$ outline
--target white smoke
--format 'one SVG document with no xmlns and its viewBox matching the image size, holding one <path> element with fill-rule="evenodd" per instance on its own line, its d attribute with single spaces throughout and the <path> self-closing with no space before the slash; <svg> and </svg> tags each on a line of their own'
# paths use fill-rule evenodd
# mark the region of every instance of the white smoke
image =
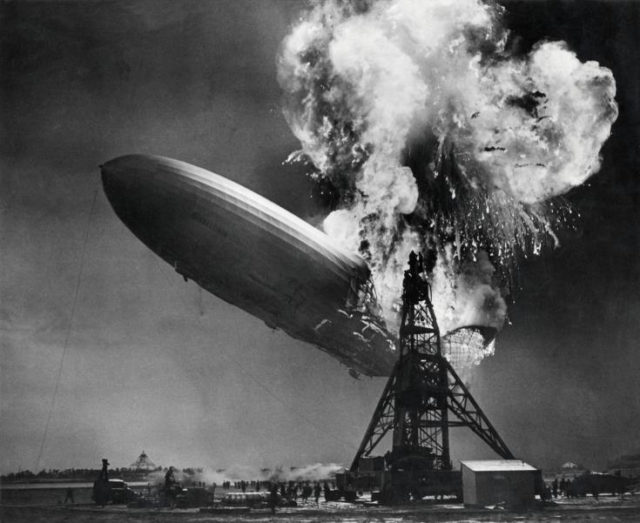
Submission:
<svg viewBox="0 0 640 523">
<path fill-rule="evenodd" d="M 470 156 L 460 155 L 461 164 L 482 174 L 486 181 L 520 202 L 535 203 L 562 194 L 581 184 L 600 167 L 599 152 L 617 116 L 617 109 L 614 103 L 615 83 L 611 71 L 594 62 L 581 63 L 564 42 L 547 42 L 537 46 L 525 59 L 504 61 L 489 67 L 479 67 L 460 82 L 461 88 L 449 95 L 459 97 L 454 104 L 456 110 L 448 113 L 446 125 L 451 139 Z"/>
<path fill-rule="evenodd" d="M 288 481 L 309 482 L 324 481 L 335 477 L 336 473 L 345 469 L 342 465 L 334 463 L 317 463 L 298 467 L 259 468 L 245 465 L 236 465 L 223 469 L 216 470 L 208 468 L 195 470 L 192 474 L 179 470 L 174 470 L 174 477 L 178 483 L 193 481 L 200 481 L 210 485 L 214 483 L 220 485 L 226 481 L 233 483 L 239 481 L 269 481 L 284 482 Z M 164 482 L 165 471 L 157 471 L 150 474 L 147 479 L 151 482 L 156 484 Z"/>
<path fill-rule="evenodd" d="M 283 481 L 310 482 L 322 481 L 335 478 L 336 473 L 344 470 L 344 466 L 333 463 L 326 464 L 320 463 L 316 463 L 300 467 L 295 467 L 287 469 L 279 469 L 271 476 L 270 480 L 281 482 Z"/>
<path fill-rule="evenodd" d="M 434 311 L 440 328 L 442 332 L 450 332 L 461 326 L 475 325 L 492 327 L 499 331 L 503 326 L 506 315 L 506 304 L 493 279 L 495 271 L 485 251 L 479 251 L 476 261 L 463 263 L 461 267 L 454 260 L 452 246 L 447 246 L 438 256 L 437 262 L 432 274 L 432 287 Z"/>
<path fill-rule="evenodd" d="M 341 195 L 340 207 L 326 218 L 323 229 L 347 248 L 361 252 L 367 258 L 388 327 L 397 328 L 397 306 L 408 253 L 428 248 L 437 250 L 438 259 L 432 275 L 434 302 L 443 333 L 468 322 L 501 328 L 507 309 L 498 287 L 492 263 L 509 264 L 518 248 L 538 252 L 545 237 L 554 237 L 550 218 L 562 208 L 544 203 L 584 182 L 600 165 L 599 152 L 617 116 L 614 79 L 610 71 L 595 62 L 581 63 L 562 41 L 537 44 L 527 56 L 512 56 L 507 49 L 508 33 L 501 25 L 502 8 L 476 0 L 416 0 L 344 1 L 336 0 L 317 3 L 284 40 L 279 60 L 279 80 L 287 96 L 285 115 L 306 156 L 316 168 L 315 178 L 331 182 Z M 406 166 L 406 156 L 415 144 L 431 148 L 431 156 L 415 169 Z"/>
</svg>

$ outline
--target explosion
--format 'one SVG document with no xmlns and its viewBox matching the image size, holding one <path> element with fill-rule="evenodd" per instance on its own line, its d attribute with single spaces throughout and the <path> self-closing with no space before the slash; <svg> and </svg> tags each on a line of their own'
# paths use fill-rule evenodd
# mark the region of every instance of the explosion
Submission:
<svg viewBox="0 0 640 523">
<path fill-rule="evenodd" d="M 308 161 L 313 177 L 332 208 L 322 227 L 346 248 L 359 252 L 368 261 L 384 319 L 390 331 L 397 331 L 400 291 L 409 251 L 424 252 L 429 262 L 435 311 L 443 334 L 469 324 L 501 329 L 507 308 L 502 293 L 508 285 L 509 275 L 518 255 L 538 254 L 545 244 L 558 244 L 554 230 L 571 223 L 571 208 L 561 196 L 600 169 L 599 153 L 616 118 L 615 81 L 610 70 L 592 61 L 582 63 L 564 42 L 541 42 L 524 55 L 511 50 L 512 35 L 502 26 L 502 7 L 477 0 L 330 0 L 313 4 L 284 40 L 278 62 L 278 79 L 285 93 L 285 117 L 302 147 L 289 158 Z"/>
</svg>

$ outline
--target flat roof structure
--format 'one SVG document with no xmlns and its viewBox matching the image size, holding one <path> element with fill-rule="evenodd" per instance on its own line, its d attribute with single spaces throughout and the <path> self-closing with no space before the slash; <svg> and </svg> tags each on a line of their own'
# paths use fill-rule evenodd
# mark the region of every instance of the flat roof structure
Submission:
<svg viewBox="0 0 640 523">
<path fill-rule="evenodd" d="M 536 471 L 537 469 L 523 461 L 513 459 L 515 460 L 471 460 L 461 461 L 461 465 L 466 467 L 475 472 L 489 472 L 512 471 Z"/>
<path fill-rule="evenodd" d="M 486 506 L 500 504 L 512 507 L 524 507 L 532 505 L 535 501 L 536 485 L 540 474 L 539 470 L 523 461 L 515 459 L 509 460 L 474 460 L 461 462 L 464 504 L 468 506 Z"/>
</svg>

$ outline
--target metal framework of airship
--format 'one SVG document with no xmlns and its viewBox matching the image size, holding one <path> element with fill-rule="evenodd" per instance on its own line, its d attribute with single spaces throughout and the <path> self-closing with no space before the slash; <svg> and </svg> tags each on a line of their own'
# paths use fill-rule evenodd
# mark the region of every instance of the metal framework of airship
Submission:
<svg viewBox="0 0 640 523">
<path fill-rule="evenodd" d="M 339 360 L 355 372 L 371 376 L 389 376 L 397 358 L 394 339 L 376 315 L 376 302 L 368 266 L 362 258 L 341 248 L 328 236 L 291 213 L 237 183 L 206 170 L 174 159 L 147 155 L 129 155 L 114 159 L 101 166 L 104 190 L 116 214 L 139 239 L 183 276 L 224 300 L 263 320 L 269 327 L 281 329 L 291 336 L 317 346 Z"/>
</svg>

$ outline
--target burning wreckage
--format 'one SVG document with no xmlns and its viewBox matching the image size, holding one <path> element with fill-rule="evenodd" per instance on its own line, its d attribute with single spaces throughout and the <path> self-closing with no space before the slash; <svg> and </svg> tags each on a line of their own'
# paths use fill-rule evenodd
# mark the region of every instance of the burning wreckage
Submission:
<svg viewBox="0 0 640 523">
<path fill-rule="evenodd" d="M 581 62 L 565 42 L 545 41 L 527 48 L 503 25 L 504 8 L 493 2 L 476 0 L 367 0 L 355 2 L 328 0 L 316 3 L 299 19 L 283 42 L 278 59 L 278 79 L 284 93 L 284 114 L 301 147 L 288 161 L 304 163 L 328 209 L 322 230 L 347 250 L 360 253 L 368 265 L 384 323 L 391 333 L 399 334 L 403 273 L 410 252 L 424 253 L 435 314 L 443 334 L 451 333 L 448 341 L 443 339 L 443 351 L 461 371 L 493 352 L 492 338 L 508 318 L 504 296 L 510 292 L 518 257 L 541 253 L 546 246 L 560 243 L 556 231 L 574 226 L 575 215 L 564 195 L 600 170 L 600 151 L 617 117 L 616 85 L 611 71 L 594 61 Z"/>
<path fill-rule="evenodd" d="M 304 162 L 328 208 L 320 231 L 271 202 L 225 178 L 186 163 L 155 156 L 134 155 L 117 158 L 102 166 L 104 189 L 116 213 L 141 240 L 183 275 L 207 290 L 293 336 L 326 350 L 355 372 L 373 376 L 388 376 L 397 358 L 403 273 L 410 251 L 425 254 L 433 305 L 442 335 L 443 354 L 461 371 L 493 352 L 493 338 L 506 320 L 505 292 L 509 292 L 517 256 L 540 253 L 546 244 L 559 242 L 555 231 L 573 223 L 572 207 L 562 196 L 588 179 L 600 166 L 600 151 L 618 114 L 612 71 L 592 61 L 582 63 L 564 42 L 545 41 L 528 49 L 512 45 L 514 37 L 502 24 L 503 7 L 478 0 L 399 0 L 359 1 L 325 0 L 306 11 L 283 42 L 278 59 L 278 80 L 284 92 L 284 116 L 301 147 L 290 160 Z"/>
<path fill-rule="evenodd" d="M 270 327 L 281 329 L 293 337 L 313 344 L 336 358 L 350 368 L 352 375 L 388 376 L 396 362 L 395 336 L 389 332 L 381 319 L 369 269 L 362 258 L 345 250 L 324 233 L 259 195 L 221 176 L 180 161 L 156 156 L 130 155 L 111 160 L 102 166 L 104 189 L 116 213 L 138 238 L 186 279 L 191 279 L 206 290 L 260 318 Z M 472 326 L 457 329 L 443 338 L 444 351 L 456 361 L 477 360 L 493 339 L 496 329 Z M 471 347 L 472 354 L 463 347 Z"/>
<path fill-rule="evenodd" d="M 354 371 L 372 376 L 387 376 L 395 361 L 394 339 L 375 315 L 375 298 L 370 281 L 370 272 L 362 258 L 341 248 L 325 234 L 280 207 L 251 191 L 223 177 L 183 162 L 154 156 L 131 155 L 115 159 L 101 166 L 105 191 L 116 213 L 140 240 L 171 265 L 186 279 L 190 279 L 211 293 L 263 320 L 269 327 L 281 329 L 293 337 L 315 345 L 334 356 Z"/>
</svg>

